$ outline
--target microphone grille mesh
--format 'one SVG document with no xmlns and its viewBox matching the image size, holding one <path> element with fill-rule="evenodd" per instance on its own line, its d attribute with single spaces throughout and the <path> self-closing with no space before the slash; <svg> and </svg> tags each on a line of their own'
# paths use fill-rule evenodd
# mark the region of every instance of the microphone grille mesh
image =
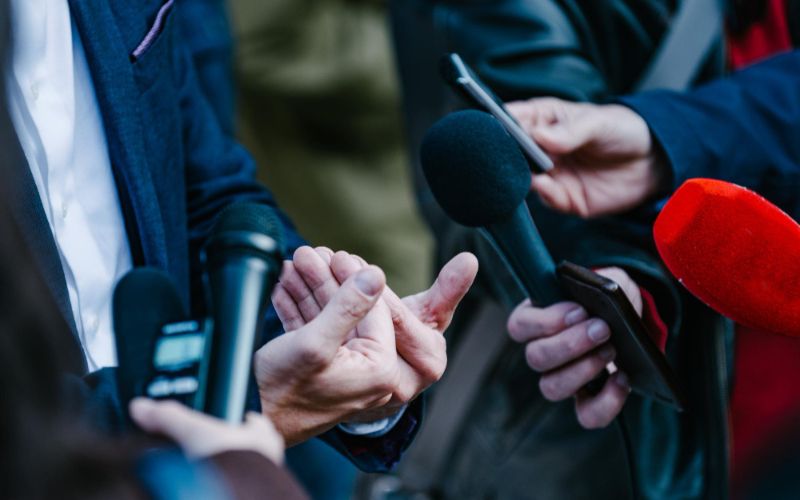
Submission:
<svg viewBox="0 0 800 500">
<path fill-rule="evenodd" d="M 275 240 L 279 248 L 283 248 L 284 242 L 283 225 L 275 210 L 271 206 L 253 203 L 235 203 L 222 210 L 212 228 L 212 235 L 227 232 L 252 232 L 266 235 Z"/>
</svg>

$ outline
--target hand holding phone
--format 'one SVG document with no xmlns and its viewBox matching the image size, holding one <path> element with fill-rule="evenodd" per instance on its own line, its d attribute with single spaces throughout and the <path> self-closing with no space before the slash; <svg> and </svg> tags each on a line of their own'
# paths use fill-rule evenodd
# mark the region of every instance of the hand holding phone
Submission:
<svg viewBox="0 0 800 500">
<path fill-rule="evenodd" d="M 517 143 L 521 149 L 532 170 L 536 173 L 543 173 L 552 169 L 554 165 L 548 155 L 537 145 L 508 112 L 503 103 L 477 76 L 461 58 L 458 54 L 452 53 L 444 57 L 441 64 L 442 77 L 456 92 L 470 103 L 470 105 L 493 115 Z"/>
</svg>

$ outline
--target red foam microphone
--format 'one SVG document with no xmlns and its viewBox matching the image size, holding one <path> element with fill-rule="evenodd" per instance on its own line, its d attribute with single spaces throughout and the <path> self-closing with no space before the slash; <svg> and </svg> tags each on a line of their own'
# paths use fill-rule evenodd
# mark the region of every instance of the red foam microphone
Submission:
<svg viewBox="0 0 800 500">
<path fill-rule="evenodd" d="M 691 179 L 682 185 L 665 205 L 654 226 L 655 243 L 662 258 L 673 275 L 695 296 L 721 314 L 743 325 L 762 331 L 800 337 L 800 225 L 785 213 L 759 195 L 742 187 L 722 181 L 707 179 Z"/>
</svg>

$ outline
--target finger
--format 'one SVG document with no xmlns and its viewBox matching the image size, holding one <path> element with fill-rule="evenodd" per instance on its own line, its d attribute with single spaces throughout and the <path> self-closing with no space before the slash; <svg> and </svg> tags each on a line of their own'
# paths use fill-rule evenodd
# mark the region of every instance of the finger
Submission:
<svg viewBox="0 0 800 500">
<path fill-rule="evenodd" d="M 317 302 L 310 288 L 301 276 L 294 263 L 290 261 L 285 261 L 279 282 L 286 290 L 295 302 L 305 321 L 308 322 L 314 319 L 320 312 L 322 308 Z"/>
<path fill-rule="evenodd" d="M 315 247 L 315 250 L 318 254 L 329 267 L 331 262 L 334 252 L 328 247 L 321 246 L 319 247 Z"/>
<path fill-rule="evenodd" d="M 525 352 L 527 362 L 532 369 L 539 372 L 546 372 L 562 366 L 579 358 L 608 341 L 610 337 L 610 330 L 607 324 L 602 320 L 596 318 L 585 321 L 549 337 L 543 337 L 527 344 Z"/>
<path fill-rule="evenodd" d="M 271 420 L 259 413 L 250 411 L 245 415 L 244 428 L 253 434 L 255 439 L 251 440 L 250 444 L 253 448 L 269 458 L 276 464 L 281 465 L 284 460 L 285 441 L 275 427 Z"/>
<path fill-rule="evenodd" d="M 334 276 L 328 263 L 326 263 L 317 251 L 308 247 L 301 247 L 294 253 L 294 266 L 304 281 L 311 291 L 318 306 L 323 307 L 328 303 L 333 295 L 339 289 L 340 284 Z"/>
<path fill-rule="evenodd" d="M 356 254 L 348 254 L 353 258 L 358 262 L 359 262 L 362 267 L 369 265 L 367 261 L 360 256 Z"/>
<path fill-rule="evenodd" d="M 546 308 L 537 308 L 531 305 L 530 301 L 526 300 L 514 309 L 507 323 L 507 328 L 511 338 L 517 342 L 523 343 L 558 333 L 587 319 L 588 315 L 587 311 L 577 303 L 571 302 L 563 302 L 552 305 Z"/>
<path fill-rule="evenodd" d="M 532 190 L 538 194 L 546 206 L 555 210 L 572 214 L 570 197 L 566 187 L 548 174 L 541 174 L 533 177 L 531 184 Z"/>
<path fill-rule="evenodd" d="M 388 289 L 384 293 L 384 298 L 390 313 L 394 331 L 396 348 L 398 353 L 417 373 L 420 381 L 425 381 L 428 385 L 440 379 L 447 365 L 447 347 L 446 340 L 442 332 L 437 330 L 421 321 L 395 293 Z"/>
<path fill-rule="evenodd" d="M 352 255 L 343 251 L 339 251 L 332 256 L 331 263 L 331 271 L 340 283 L 345 281 L 364 267 L 361 262 Z"/>
<path fill-rule="evenodd" d="M 518 101 L 506 103 L 506 107 L 509 112 L 523 127 L 528 132 L 539 123 L 544 123 L 553 122 L 556 108 L 565 104 L 565 101 L 554 98 L 544 97 L 546 98 L 536 98 L 525 101 Z"/>
<path fill-rule="evenodd" d="M 397 351 L 395 337 L 395 330 L 392 323 L 391 316 L 385 301 L 380 299 L 364 318 L 356 327 L 357 338 L 369 340 L 377 342 L 381 347 L 383 352 L 391 354 L 393 361 L 396 357 Z"/>
<path fill-rule="evenodd" d="M 596 396 L 591 396 L 582 391 L 577 394 L 575 402 L 577 418 L 582 427 L 589 429 L 596 429 L 608 426 L 621 411 L 630 392 L 630 387 L 627 376 L 622 372 L 617 372 L 609 378 L 601 391 Z"/>
<path fill-rule="evenodd" d="M 322 359 L 332 359 L 350 331 L 354 329 L 368 314 L 375 306 L 385 286 L 385 278 L 383 272 L 375 266 L 371 266 L 360 271 L 345 281 L 316 319 L 309 323 L 305 329 L 300 330 L 307 341 L 306 347 L 313 346 Z"/>
<path fill-rule="evenodd" d="M 275 288 L 272 295 L 272 303 L 282 324 L 285 331 L 288 332 L 298 329 L 305 325 L 306 323 L 295 302 L 283 286 L 279 283 Z"/>
<path fill-rule="evenodd" d="M 598 376 L 615 357 L 616 352 L 613 346 L 607 344 L 594 352 L 582 358 L 559 369 L 543 374 L 539 382 L 540 389 L 544 397 L 550 401 L 560 401 L 575 396 L 578 391 Z"/>
<path fill-rule="evenodd" d="M 158 402 L 144 398 L 136 398 L 129 404 L 129 411 L 132 419 L 144 430 L 149 433 L 163 435 L 172 439 L 189 451 L 197 440 L 219 428 L 217 423 L 210 417 L 198 412 L 192 411 L 187 407 L 175 401 L 168 401 Z"/>
<path fill-rule="evenodd" d="M 440 332 L 444 332 L 451 322 L 454 313 L 458 305 L 470 288 L 478 272 L 478 260 L 473 254 L 464 252 L 458 255 L 452 259 L 443 267 L 433 285 L 426 291 L 407 298 L 404 301 L 415 315 L 428 325 Z M 391 301 L 388 306 L 393 306 Z"/>
<path fill-rule="evenodd" d="M 529 132 L 535 142 L 551 155 L 567 155 L 600 138 L 604 127 L 609 125 L 602 120 L 603 115 L 596 112 L 586 111 L 585 105 L 570 103 L 562 103 L 563 109 L 560 118 L 552 123 L 538 122 Z"/>
<path fill-rule="evenodd" d="M 619 285 L 640 317 L 643 310 L 643 300 L 640 288 L 638 286 L 623 269 L 615 267 L 598 269 L 596 273 L 613 281 Z"/>
</svg>

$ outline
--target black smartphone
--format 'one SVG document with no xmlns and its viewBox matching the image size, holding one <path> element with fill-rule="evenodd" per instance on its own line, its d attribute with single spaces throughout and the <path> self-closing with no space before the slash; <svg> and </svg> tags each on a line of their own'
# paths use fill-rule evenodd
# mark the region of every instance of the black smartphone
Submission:
<svg viewBox="0 0 800 500">
<path fill-rule="evenodd" d="M 643 322 L 618 284 L 588 269 L 569 262 L 562 262 L 557 268 L 557 275 L 566 292 L 577 302 L 581 304 L 589 313 L 606 321 L 611 329 L 611 341 L 617 353 L 614 363 L 628 375 L 633 391 L 661 402 L 680 410 L 684 408 L 684 400 L 678 388 L 675 376 L 665 358 L 648 334 Z"/>
<path fill-rule="evenodd" d="M 462 97 L 472 106 L 491 114 L 499 121 L 520 147 L 532 170 L 537 173 L 542 173 L 553 169 L 553 162 L 549 157 L 525 132 L 518 123 L 507 111 L 504 104 L 477 76 L 458 54 L 451 53 L 444 56 L 441 63 L 441 73 L 444 80 Z"/>
</svg>

